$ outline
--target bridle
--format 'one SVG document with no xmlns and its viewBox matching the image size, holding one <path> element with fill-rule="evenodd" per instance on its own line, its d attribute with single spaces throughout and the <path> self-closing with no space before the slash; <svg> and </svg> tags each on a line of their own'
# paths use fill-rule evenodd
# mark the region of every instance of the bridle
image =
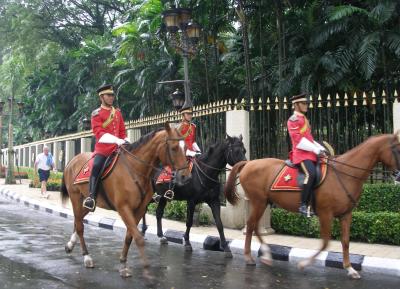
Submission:
<svg viewBox="0 0 400 289">
<path fill-rule="evenodd" d="M 342 216 L 353 210 L 358 204 L 358 202 L 348 190 L 343 182 L 342 178 L 340 178 L 339 173 L 365 182 L 365 178 L 358 177 L 339 170 L 335 167 L 334 162 L 350 168 L 357 169 L 362 171 L 371 173 L 376 170 L 372 169 L 367 169 L 341 162 L 333 158 L 326 157 L 326 164 L 331 167 L 335 174 L 338 181 L 342 188 L 345 192 L 352 204 L 352 206 L 344 213 L 340 215 Z M 392 153 L 392 158 L 395 158 L 396 166 L 397 170 L 400 170 L 400 152 L 397 148 L 399 141 L 396 142 L 393 138 L 390 144 L 390 148 Z M 383 172 L 390 172 L 389 170 L 383 170 Z"/>
<path fill-rule="evenodd" d="M 201 167 L 202 166 L 218 172 L 226 171 L 230 171 L 231 170 L 225 167 L 223 168 L 217 168 L 209 165 L 203 162 L 196 158 L 193 158 L 193 163 L 201 174 L 206 178 L 216 184 L 220 183 L 220 181 L 209 176 Z M 228 144 L 226 149 L 225 150 L 224 154 L 226 162 L 229 163 L 236 164 L 233 151 L 234 146 L 235 147 L 239 147 L 243 145 L 241 144 Z M 201 177 L 199 173 L 197 172 L 199 179 L 200 183 L 203 187 L 207 188 L 207 187 L 203 182 Z M 229 161 L 230 156 L 231 157 L 231 161 Z"/>
<path fill-rule="evenodd" d="M 166 154 L 171 165 L 173 171 L 177 171 L 178 172 L 182 170 L 188 169 L 189 165 L 188 164 L 185 166 L 180 168 L 176 168 L 172 158 L 170 145 L 169 142 L 174 141 L 179 141 L 177 142 L 184 140 L 184 138 L 182 137 L 170 138 L 172 137 L 167 137 L 166 139 L 165 137 L 166 150 Z"/>
</svg>

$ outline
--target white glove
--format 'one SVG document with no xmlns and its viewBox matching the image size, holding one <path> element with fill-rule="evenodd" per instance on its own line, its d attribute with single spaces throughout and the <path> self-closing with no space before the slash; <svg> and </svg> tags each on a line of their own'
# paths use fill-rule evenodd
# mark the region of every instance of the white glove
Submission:
<svg viewBox="0 0 400 289">
<path fill-rule="evenodd" d="M 325 151 L 323 150 L 321 150 L 321 149 L 317 147 L 318 148 L 313 149 L 313 152 L 317 155 L 322 154 L 320 153 Z"/>
<path fill-rule="evenodd" d="M 195 157 L 196 156 L 196 152 L 190 150 L 186 150 L 186 156 Z"/>
<path fill-rule="evenodd" d="M 116 141 L 116 143 L 119 147 L 120 146 L 126 143 L 127 142 L 123 139 L 118 138 Z"/>
<path fill-rule="evenodd" d="M 195 151 L 201 153 L 201 150 L 196 142 L 194 142 L 193 145 L 192 145 Z"/>
<path fill-rule="evenodd" d="M 322 151 L 326 152 L 326 149 L 321 145 L 317 142 L 315 141 L 313 141 L 314 145 L 316 146 Z"/>
<path fill-rule="evenodd" d="M 125 143 L 125 140 L 119 138 L 115 136 L 110 134 L 111 133 L 106 133 L 99 139 L 99 143 L 103 143 L 116 144 L 119 146 Z"/>
</svg>

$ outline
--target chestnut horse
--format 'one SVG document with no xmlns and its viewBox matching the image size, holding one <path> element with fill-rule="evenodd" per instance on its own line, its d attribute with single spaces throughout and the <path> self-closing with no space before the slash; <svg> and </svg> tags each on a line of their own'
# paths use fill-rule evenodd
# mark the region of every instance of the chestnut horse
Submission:
<svg viewBox="0 0 400 289">
<path fill-rule="evenodd" d="M 339 218 L 341 226 L 341 240 L 343 252 L 343 267 L 347 270 L 349 277 L 357 279 L 361 276 L 352 268 L 349 258 L 349 249 L 350 227 L 352 216 L 352 211 L 358 203 L 362 190 L 362 185 L 366 181 L 374 166 L 379 162 L 392 169 L 400 169 L 400 154 L 399 147 L 400 135 L 386 134 L 372 137 L 361 144 L 342 155 L 334 157 L 329 159 L 327 175 L 324 182 L 315 190 L 316 210 L 320 224 L 320 233 L 322 240 L 322 246 L 318 252 L 308 259 L 300 262 L 297 266 L 301 269 L 313 263 L 318 255 L 327 248 L 331 235 L 331 229 L 333 218 Z M 228 201 L 234 206 L 237 202 L 239 197 L 235 191 L 235 182 L 236 176 L 240 172 L 239 179 L 252 207 L 252 212 L 248 219 L 244 251 L 245 259 L 248 265 L 255 265 L 254 260 L 251 255 L 251 238 L 254 230 L 261 244 L 261 261 L 269 265 L 272 263 L 269 247 L 263 240 L 258 231 L 258 223 L 269 202 L 292 212 L 297 212 L 300 202 L 300 192 L 271 191 L 270 188 L 274 179 L 284 164 L 283 160 L 270 158 L 239 162 L 232 169 L 225 187 L 224 193 Z"/>
<path fill-rule="evenodd" d="M 122 146 L 119 151 L 119 158 L 109 176 L 102 181 L 97 199 L 97 207 L 116 210 L 121 217 L 127 228 L 124 245 L 120 258 L 121 266 L 120 273 L 122 277 L 128 277 L 132 275 L 127 265 L 127 255 L 133 237 L 139 250 L 140 257 L 144 268 L 144 275 L 148 277 L 148 264 L 144 249 L 144 240 L 137 227 L 139 221 L 144 215 L 147 205 L 151 199 L 153 192 L 151 184 L 151 174 L 160 161 L 165 165 L 169 165 L 176 171 L 176 182 L 181 182 L 190 175 L 185 154 L 178 142 L 183 139 L 176 129 L 172 129 L 167 121 L 164 129 L 154 131 L 140 138 L 138 142 Z M 83 167 L 91 157 L 91 153 L 84 153 L 76 156 L 70 161 L 64 171 L 61 192 L 63 203 L 69 197 L 72 205 L 74 216 L 74 232 L 65 247 L 67 253 L 72 252 L 78 236 L 84 258 L 84 265 L 89 268 L 94 267 L 94 263 L 88 252 L 83 235 L 84 231 L 83 219 L 90 211 L 82 206 L 83 199 L 88 196 L 88 184 L 74 184 L 75 179 Z"/>
</svg>

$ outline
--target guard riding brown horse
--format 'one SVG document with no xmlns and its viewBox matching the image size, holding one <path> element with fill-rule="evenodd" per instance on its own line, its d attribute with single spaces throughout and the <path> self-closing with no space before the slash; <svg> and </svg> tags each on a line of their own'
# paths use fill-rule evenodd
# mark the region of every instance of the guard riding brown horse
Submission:
<svg viewBox="0 0 400 289">
<path fill-rule="evenodd" d="M 362 190 L 362 185 L 366 181 L 374 166 L 379 162 L 392 169 L 400 169 L 400 135 L 396 133 L 371 137 L 356 147 L 342 155 L 329 159 L 327 175 L 324 182 L 315 190 L 316 200 L 316 211 L 320 224 L 320 233 L 323 243 L 319 251 L 309 259 L 301 261 L 297 266 L 301 269 L 313 263 L 321 251 L 325 250 L 331 237 L 331 226 L 334 218 L 339 218 L 341 226 L 341 240 L 343 251 L 343 267 L 347 270 L 349 277 L 357 279 L 361 276 L 352 268 L 349 258 L 349 247 L 350 227 L 352 216 L 352 211 L 358 203 Z M 228 201 L 234 206 L 237 202 L 239 197 L 235 191 L 235 184 L 236 176 L 240 171 L 240 182 L 250 202 L 252 209 L 249 219 L 248 217 L 244 252 L 247 265 L 255 265 L 254 260 L 251 255 L 251 238 L 254 230 L 261 244 L 261 261 L 269 266 L 272 262 L 269 247 L 263 240 L 258 231 L 258 223 L 269 202 L 274 203 L 290 212 L 297 212 L 300 201 L 300 192 L 278 192 L 270 190 L 273 181 L 284 164 L 283 160 L 268 158 L 237 163 L 232 169 L 225 187 L 225 195 Z"/>
<path fill-rule="evenodd" d="M 97 198 L 97 206 L 118 211 L 127 229 L 124 245 L 120 258 L 121 266 L 120 273 L 122 277 L 128 277 L 132 275 L 127 265 L 127 254 L 133 237 L 139 250 L 140 257 L 144 267 L 144 275 L 149 276 L 148 269 L 148 262 L 144 250 L 144 240 L 137 227 L 138 223 L 143 216 L 146 208 L 152 197 L 153 192 L 150 179 L 152 172 L 160 162 L 164 165 L 170 165 L 176 172 L 176 183 L 182 183 L 190 174 L 183 149 L 179 145 L 179 141 L 183 139 L 176 129 L 172 129 L 167 121 L 165 129 L 154 131 L 144 136 L 137 142 L 120 148 L 119 157 L 110 175 L 102 181 L 102 191 Z M 85 243 L 83 219 L 90 211 L 82 206 L 82 201 L 88 194 L 88 184 L 74 184 L 76 176 L 91 157 L 91 153 L 84 153 L 76 156 L 70 161 L 64 171 L 61 194 L 64 203 L 69 196 L 72 205 L 74 216 L 74 231 L 65 248 L 68 254 L 72 251 L 79 236 L 85 266 L 90 268 L 94 267 L 93 261 L 89 254 Z"/>
</svg>

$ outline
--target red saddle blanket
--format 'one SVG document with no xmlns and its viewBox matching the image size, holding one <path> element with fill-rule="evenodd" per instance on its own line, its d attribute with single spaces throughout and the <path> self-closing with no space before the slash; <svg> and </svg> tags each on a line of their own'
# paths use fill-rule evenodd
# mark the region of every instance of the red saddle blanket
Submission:
<svg viewBox="0 0 400 289">
<path fill-rule="evenodd" d="M 89 182 L 89 177 L 90 177 L 93 165 L 94 158 L 91 158 L 84 166 L 81 170 L 77 177 L 75 179 L 74 184 L 80 184 L 84 183 Z M 111 172 L 115 164 L 119 157 L 119 154 L 116 154 L 110 162 L 108 166 L 105 168 L 101 178 L 102 179 L 106 178 Z"/>
<path fill-rule="evenodd" d="M 285 164 L 280 171 L 273 182 L 270 189 L 272 191 L 302 191 L 298 184 L 298 179 L 299 171 L 297 167 L 291 167 Z M 324 161 L 322 161 L 317 169 L 317 184 L 314 186 L 317 187 L 322 184 L 326 176 L 327 170 L 327 163 Z"/>
<path fill-rule="evenodd" d="M 172 170 L 170 166 L 165 166 L 163 169 L 163 170 L 160 175 L 159 175 L 157 179 L 156 184 L 160 184 L 167 183 L 171 182 L 172 178 Z M 189 161 L 189 169 L 190 173 L 192 171 L 193 163 L 192 161 Z"/>
</svg>

